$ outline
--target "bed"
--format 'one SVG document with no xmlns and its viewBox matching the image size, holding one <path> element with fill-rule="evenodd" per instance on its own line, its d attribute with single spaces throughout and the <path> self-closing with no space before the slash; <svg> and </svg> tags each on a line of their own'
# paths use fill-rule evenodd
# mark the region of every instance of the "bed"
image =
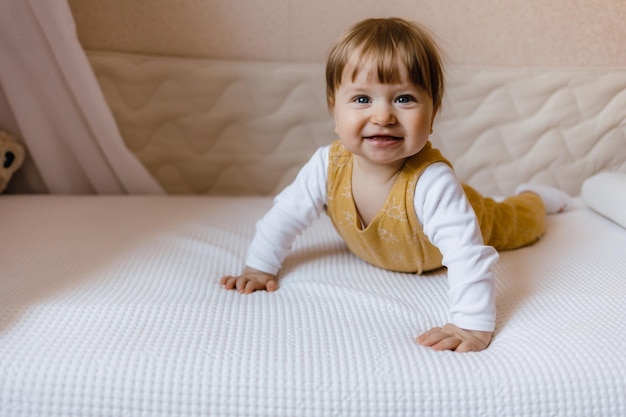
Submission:
<svg viewBox="0 0 626 417">
<path fill-rule="evenodd" d="M 128 148 L 167 192 L 161 195 L 4 195 L 0 198 L 2 241 L 0 245 L 0 410 L 2 416 L 482 416 L 626 416 L 626 230 L 623 175 L 626 171 L 626 71 L 618 69 L 539 69 L 449 68 L 448 92 L 432 140 L 452 160 L 460 177 L 488 195 L 505 196 L 522 180 L 557 186 L 574 196 L 567 212 L 549 217 L 546 235 L 535 245 L 502 254 L 496 267 L 498 325 L 490 348 L 478 353 L 435 352 L 413 341 L 424 330 L 447 322 L 446 270 L 419 276 L 386 271 L 366 264 L 349 253 L 324 215 L 299 237 L 281 272 L 278 292 L 243 295 L 221 288 L 219 277 L 240 271 L 257 221 L 271 205 L 273 195 L 287 184 L 315 148 L 333 140 L 332 123 L 325 106 L 322 65 L 178 58 L 89 51 L 88 57 Z"/>
</svg>

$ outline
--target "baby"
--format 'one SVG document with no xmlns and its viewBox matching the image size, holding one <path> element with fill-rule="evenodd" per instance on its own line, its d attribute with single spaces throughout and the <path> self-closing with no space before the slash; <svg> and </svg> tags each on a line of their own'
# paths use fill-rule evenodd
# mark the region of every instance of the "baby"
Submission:
<svg viewBox="0 0 626 417">
<path fill-rule="evenodd" d="M 396 18 L 366 19 L 352 27 L 331 49 L 326 66 L 327 100 L 333 115 L 339 140 L 317 150 L 292 183 L 275 198 L 274 206 L 258 223 L 242 275 L 223 277 L 220 282 L 226 289 L 247 293 L 259 290 L 276 291 L 277 274 L 296 237 L 325 211 L 350 251 L 368 263 L 393 271 L 420 273 L 447 266 L 449 286 L 449 323 L 425 332 L 416 341 L 435 350 L 480 351 L 489 345 L 495 325 L 495 294 L 493 266 L 498 258 L 498 250 L 509 250 L 533 243 L 544 233 L 546 213 L 563 211 L 568 201 L 568 195 L 550 187 L 524 184 L 516 189 L 516 195 L 500 202 L 482 196 L 470 187 L 459 182 L 451 165 L 429 141 L 434 119 L 441 104 L 444 87 L 443 67 L 437 47 L 427 32 L 415 23 Z"/>
</svg>

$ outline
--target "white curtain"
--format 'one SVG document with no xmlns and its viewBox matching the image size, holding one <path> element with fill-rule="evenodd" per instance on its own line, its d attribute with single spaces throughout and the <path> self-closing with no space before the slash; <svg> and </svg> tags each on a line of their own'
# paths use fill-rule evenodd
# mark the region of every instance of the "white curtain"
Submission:
<svg viewBox="0 0 626 417">
<path fill-rule="evenodd" d="M 0 84 L 6 104 L 12 114 L 0 119 L 14 121 L 23 139 L 49 193 L 77 194 L 82 193 L 116 194 L 123 193 L 163 193 L 162 189 L 125 145 L 84 52 L 77 38 L 75 25 L 67 0 L 0 0 Z"/>
</svg>

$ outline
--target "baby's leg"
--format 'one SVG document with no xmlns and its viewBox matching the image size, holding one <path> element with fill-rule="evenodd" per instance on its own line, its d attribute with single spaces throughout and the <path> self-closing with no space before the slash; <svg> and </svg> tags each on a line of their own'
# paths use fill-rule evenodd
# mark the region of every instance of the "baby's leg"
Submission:
<svg viewBox="0 0 626 417">
<path fill-rule="evenodd" d="M 470 203 L 475 211 L 485 243 L 501 251 L 519 248 L 536 242 L 545 231 L 546 210 L 541 197 L 537 193 L 525 192 L 508 198 L 502 201 L 498 202 L 491 198 L 484 197 L 470 186 L 464 185 L 464 189 Z"/>
<path fill-rule="evenodd" d="M 567 209 L 567 208 L 570 203 L 570 196 L 562 191 L 552 187 L 544 185 L 530 184 L 521 184 L 516 188 L 515 192 L 517 195 L 528 192 L 537 194 L 543 202 L 547 213 L 552 214 L 559 213 Z"/>
</svg>

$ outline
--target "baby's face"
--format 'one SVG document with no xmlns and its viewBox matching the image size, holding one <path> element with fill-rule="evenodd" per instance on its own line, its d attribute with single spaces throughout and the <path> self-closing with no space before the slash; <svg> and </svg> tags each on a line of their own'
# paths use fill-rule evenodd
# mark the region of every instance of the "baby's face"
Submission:
<svg viewBox="0 0 626 417">
<path fill-rule="evenodd" d="M 363 62 L 352 80 L 353 69 L 348 66 L 344 69 L 342 80 L 335 94 L 334 116 L 335 120 L 335 130 L 345 148 L 359 158 L 371 163 L 399 168 L 407 158 L 419 152 L 426 144 L 430 135 L 434 116 L 432 100 L 426 91 L 410 83 L 406 69 L 401 67 L 400 80 L 396 83 L 382 83 L 378 80 L 376 65 Z"/>
</svg>

